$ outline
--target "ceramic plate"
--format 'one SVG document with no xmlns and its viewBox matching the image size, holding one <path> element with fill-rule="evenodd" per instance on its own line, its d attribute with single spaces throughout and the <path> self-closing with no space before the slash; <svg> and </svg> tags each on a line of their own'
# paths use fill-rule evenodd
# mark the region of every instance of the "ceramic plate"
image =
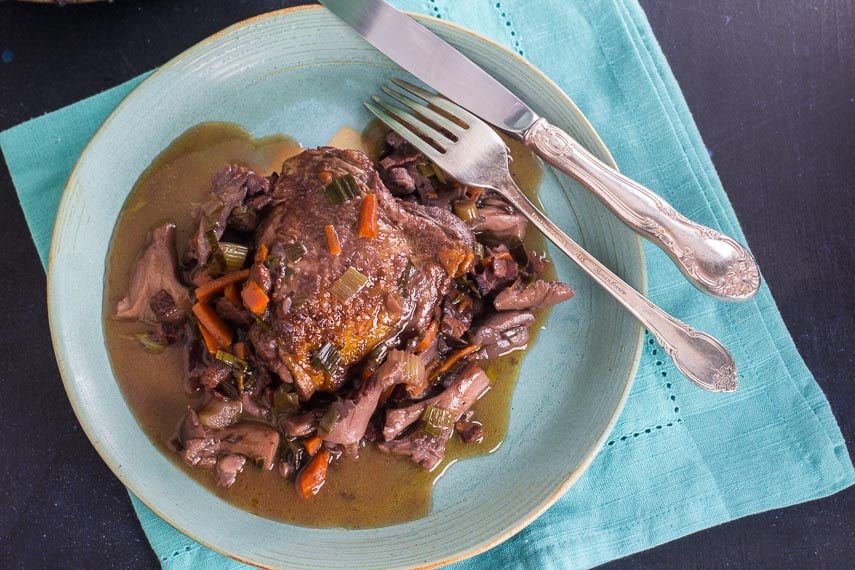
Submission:
<svg viewBox="0 0 855 570">
<path fill-rule="evenodd" d="M 185 130 L 204 121 L 226 121 L 242 125 L 258 137 L 276 133 L 289 134 L 306 146 L 322 145 L 344 124 L 360 129 L 371 120 L 362 105 L 391 76 L 408 76 L 320 7 L 275 12 L 236 25 L 208 39 L 170 61 L 133 91 L 107 120 L 81 156 L 63 196 L 52 243 L 48 290 L 53 343 L 70 401 L 91 442 L 121 481 L 155 512 L 194 539 L 234 558 L 260 566 L 302 568 L 339 566 L 348 569 L 437 565 L 468 557 L 492 547 L 527 525 L 570 487 L 596 455 L 622 407 L 637 367 L 642 327 L 555 250 L 551 251 L 560 278 L 576 288 L 577 297 L 553 310 L 547 328 L 525 360 L 513 399 L 508 438 L 494 454 L 453 464 L 435 486 L 431 514 L 415 522 L 368 530 L 316 529 L 293 526 L 251 515 L 217 498 L 160 453 L 138 426 L 113 376 L 104 341 L 101 317 L 105 261 L 114 223 L 134 182 L 160 151 Z M 542 114 L 577 138 L 600 158 L 612 163 L 605 146 L 573 103 L 549 79 L 509 51 L 462 28 L 434 20 L 421 21 L 482 66 Z M 567 178 L 546 171 L 540 192 L 541 200 L 554 221 L 636 288 L 645 289 L 644 264 L 639 240 L 614 220 L 594 198 Z"/>
</svg>

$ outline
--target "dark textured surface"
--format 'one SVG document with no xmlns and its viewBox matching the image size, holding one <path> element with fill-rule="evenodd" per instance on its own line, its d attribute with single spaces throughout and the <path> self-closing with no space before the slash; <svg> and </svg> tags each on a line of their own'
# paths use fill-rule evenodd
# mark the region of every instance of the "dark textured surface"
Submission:
<svg viewBox="0 0 855 570">
<path fill-rule="evenodd" d="M 855 400 L 852 379 L 855 338 L 855 296 L 852 292 L 855 257 L 855 5 L 851 0 L 640 0 L 679 82 L 757 258 L 802 356 L 827 394 L 851 451 L 853 447 Z M 0 418 L 0 446 L 3 456 L 0 525 L 0 564 L 4 567 L 158 567 L 124 491 L 91 447 L 70 409 L 53 359 L 45 306 L 45 280 L 4 164 L 0 169 L 0 299 L 0 367 L 5 400 Z M 217 30 L 252 15 L 298 2 L 235 0 L 217 3 L 201 0 L 119 0 L 114 3 L 61 8 L 0 2 L 0 130 L 117 84 L 159 64 Z M 851 489 L 826 499 L 738 520 L 610 564 L 611 568 L 711 568 L 726 567 L 811 568 L 850 568 L 855 557 L 855 492 Z"/>
</svg>

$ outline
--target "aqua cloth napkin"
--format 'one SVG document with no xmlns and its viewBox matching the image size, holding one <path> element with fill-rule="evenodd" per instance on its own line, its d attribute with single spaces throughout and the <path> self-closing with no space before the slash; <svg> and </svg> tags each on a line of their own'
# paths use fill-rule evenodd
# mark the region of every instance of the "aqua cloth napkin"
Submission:
<svg viewBox="0 0 855 570">
<path fill-rule="evenodd" d="M 703 393 L 681 377 L 652 338 L 647 336 L 640 366 L 627 406 L 611 437 L 581 480 L 541 517 L 511 540 L 454 568 L 580 568 L 593 566 L 741 516 L 826 496 L 853 484 L 855 472 L 828 403 L 796 350 L 765 285 L 753 301 L 736 305 L 717 302 L 698 293 L 657 248 L 645 243 L 651 299 L 670 312 L 719 338 L 732 350 L 740 372 L 740 391 L 730 395 Z M 600 133 L 624 172 L 659 192 L 686 215 L 744 241 L 744 237 L 678 87 L 636 0 L 557 0 L 533 2 L 522 0 L 419 1 L 399 0 L 398 7 L 451 20 L 495 39 L 541 68 L 573 98 Z M 142 80 L 143 76 L 113 89 L 0 134 L 0 143 L 40 255 L 45 262 L 56 208 L 71 167 L 99 125 L 128 92 Z M 145 532 L 165 568 L 244 568 L 194 542 L 164 522 L 132 497 Z"/>
</svg>

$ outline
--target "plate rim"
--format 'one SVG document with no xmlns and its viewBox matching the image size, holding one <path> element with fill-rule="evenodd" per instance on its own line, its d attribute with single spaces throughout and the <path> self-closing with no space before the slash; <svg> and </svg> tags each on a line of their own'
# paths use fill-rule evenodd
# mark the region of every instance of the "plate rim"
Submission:
<svg viewBox="0 0 855 570">
<path fill-rule="evenodd" d="M 177 524 L 152 501 L 146 500 L 129 481 L 122 468 L 110 454 L 88 421 L 82 421 L 88 417 L 85 406 L 75 388 L 76 383 L 65 361 L 57 322 L 59 309 L 54 305 L 56 282 L 54 275 L 56 254 L 59 247 L 58 230 L 73 197 L 70 190 L 90 149 L 110 124 L 127 106 L 133 104 L 139 91 L 162 74 L 168 73 L 171 67 L 196 54 L 203 54 L 208 46 L 215 43 L 222 37 L 259 21 L 291 15 L 299 12 L 328 10 L 320 5 L 302 5 L 266 12 L 234 23 L 197 42 L 159 66 L 131 90 L 110 113 L 84 147 L 74 165 L 64 186 L 53 225 L 48 260 L 46 295 L 52 346 L 64 388 L 77 420 L 90 442 L 112 473 L 133 496 L 159 517 L 181 533 L 216 552 L 231 559 L 254 566 L 260 566 L 258 562 L 227 551 Z M 639 368 L 644 339 L 644 327 L 639 324 L 632 354 L 630 369 L 614 411 L 594 444 L 575 468 L 569 472 L 560 486 L 536 509 L 527 514 L 520 522 L 456 555 L 423 565 L 418 568 L 435 568 L 473 557 L 503 543 L 529 525 L 547 510 L 574 485 L 599 454 L 623 411 Z M 589 143 L 598 147 L 608 165 L 617 170 L 618 166 L 604 141 L 585 115 L 559 85 L 536 66 L 495 40 L 454 22 L 411 12 L 404 12 L 423 24 L 427 23 L 453 29 L 501 52 L 536 75 L 558 94 L 566 107 L 592 135 Z M 639 291 L 646 296 L 648 288 L 646 261 L 640 236 L 631 234 L 630 239 L 641 269 Z M 543 167 L 553 168 L 544 162 Z"/>
</svg>

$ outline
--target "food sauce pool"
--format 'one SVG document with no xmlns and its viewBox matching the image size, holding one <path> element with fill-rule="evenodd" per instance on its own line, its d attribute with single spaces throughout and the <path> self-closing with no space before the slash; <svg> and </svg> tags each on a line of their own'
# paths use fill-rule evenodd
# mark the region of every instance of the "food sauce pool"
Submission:
<svg viewBox="0 0 855 570">
<path fill-rule="evenodd" d="M 284 160 L 300 152 L 301 146 L 285 135 L 256 139 L 237 125 L 222 123 L 206 123 L 188 130 L 163 151 L 142 174 L 125 203 L 112 236 L 105 275 L 104 322 L 106 343 L 114 373 L 126 399 L 139 424 L 157 447 L 186 473 L 216 495 L 241 508 L 261 516 L 303 526 L 320 527 L 374 528 L 421 518 L 430 512 L 432 486 L 447 466 L 458 459 L 485 454 L 497 449 L 505 437 L 513 390 L 525 352 L 520 351 L 486 363 L 484 367 L 491 380 L 491 388 L 475 406 L 475 418 L 484 424 L 484 440 L 479 444 L 463 444 L 455 435 L 449 442 L 445 461 L 430 473 L 406 458 L 385 454 L 369 446 L 361 448 L 359 460 L 343 457 L 330 467 L 326 484 L 318 496 L 306 501 L 298 497 L 291 481 L 283 480 L 275 470 L 264 472 L 248 464 L 230 489 L 217 488 L 210 470 L 192 469 L 165 445 L 189 405 L 198 405 L 198 399 L 186 395 L 183 388 L 185 362 L 182 347 L 169 348 L 161 354 L 147 353 L 133 336 L 145 330 L 144 324 L 113 319 L 115 304 L 127 291 L 130 270 L 150 228 L 166 220 L 176 223 L 179 253 L 193 230 L 193 204 L 204 202 L 209 195 L 211 175 L 227 162 L 239 162 L 265 175 L 278 170 Z M 521 188 L 534 200 L 542 171 L 536 158 L 523 146 L 508 140 L 514 158 L 510 171 Z M 340 148 L 360 148 L 376 160 L 384 130 L 373 122 L 363 133 L 344 126 L 329 143 Z M 545 250 L 543 239 L 536 231 L 530 229 L 526 244 L 541 253 Z M 545 310 L 531 330 L 533 343 L 545 320 Z"/>
</svg>

